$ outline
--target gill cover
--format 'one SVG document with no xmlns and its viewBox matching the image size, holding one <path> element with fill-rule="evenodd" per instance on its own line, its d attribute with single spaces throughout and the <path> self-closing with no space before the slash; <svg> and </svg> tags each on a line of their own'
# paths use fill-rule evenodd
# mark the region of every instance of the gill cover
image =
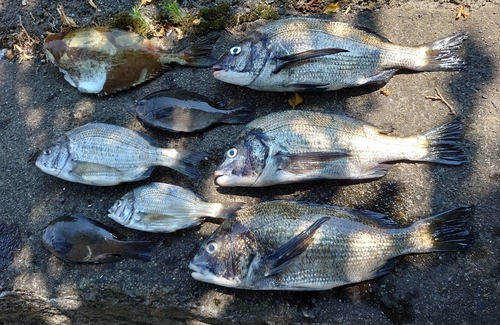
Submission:
<svg viewBox="0 0 500 325">
<path fill-rule="evenodd" d="M 224 286 L 229 287 L 237 287 L 243 282 L 247 275 L 251 265 L 256 255 L 256 241 L 246 226 L 233 219 L 225 221 L 211 236 L 204 241 L 199 250 L 191 262 L 189 266 L 193 271 L 192 276 L 197 280 Z"/>
<path fill-rule="evenodd" d="M 217 178 L 217 183 L 222 186 L 250 186 L 256 182 L 259 178 L 266 165 L 266 161 L 269 154 L 269 148 L 266 144 L 267 136 L 260 130 L 249 132 L 245 137 L 238 139 L 232 147 L 226 151 L 224 162 L 218 167 L 215 174 Z"/>
</svg>

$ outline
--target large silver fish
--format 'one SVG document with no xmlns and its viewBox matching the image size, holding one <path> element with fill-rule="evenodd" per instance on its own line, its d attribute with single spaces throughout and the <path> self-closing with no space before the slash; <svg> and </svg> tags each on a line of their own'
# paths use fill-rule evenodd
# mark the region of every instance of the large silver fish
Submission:
<svg viewBox="0 0 500 325">
<path fill-rule="evenodd" d="M 465 32 L 457 33 L 433 42 L 413 47 L 397 45 L 365 28 L 354 27 L 348 24 L 325 19 L 298 17 L 269 22 L 252 32 L 247 39 L 232 47 L 213 67 L 214 77 L 228 83 L 244 86 L 257 90 L 293 92 L 300 91 L 323 91 L 358 86 L 369 83 L 386 82 L 399 68 L 420 71 L 459 70 L 466 66 L 464 60 L 454 53 L 468 36 Z"/>
<path fill-rule="evenodd" d="M 387 136 L 388 131 L 357 119 L 335 114 L 301 110 L 276 112 L 257 119 L 246 125 L 237 139 L 226 152 L 225 159 L 215 172 L 216 182 L 222 186 L 251 186 L 255 187 L 325 179 L 372 179 L 384 176 L 391 165 L 387 163 L 402 161 L 419 161 L 461 166 L 467 160 L 457 142 L 461 139 L 462 127 L 459 121 L 450 122 L 419 135 L 404 137 Z"/>
<path fill-rule="evenodd" d="M 124 257 L 130 257 L 146 261 L 149 261 L 151 257 L 151 250 L 154 246 L 154 243 L 149 241 L 139 241 L 127 240 L 120 234 L 114 230 L 97 221 L 84 216 L 75 214 L 70 216 L 65 216 L 58 218 L 53 221 L 43 230 L 42 239 L 44 246 L 55 256 L 66 261 L 75 262 L 82 262 L 99 263 L 114 262 Z"/>
<path fill-rule="evenodd" d="M 418 221 L 406 228 L 399 228 L 383 214 L 346 208 L 289 201 L 270 201 L 236 211 L 234 218 L 225 220 L 222 224 L 203 244 L 189 265 L 193 271 L 192 276 L 198 280 L 228 287 L 261 290 L 294 290 L 298 291 L 323 290 L 375 278 L 388 273 L 400 255 L 438 251 L 461 251 L 470 247 L 473 242 L 472 234 L 465 228 L 465 224 L 471 213 L 470 207 L 461 207 Z"/>
<path fill-rule="evenodd" d="M 204 38 L 194 45 L 176 53 L 169 53 L 158 47 L 151 41 L 135 33 L 103 27 L 77 29 L 67 33 L 50 34 L 45 40 L 44 45 L 47 58 L 64 73 L 64 78 L 81 92 L 97 94 L 110 94 L 133 87 L 169 70 L 169 65 L 173 63 L 198 67 L 208 67 L 213 65 L 214 61 L 209 55 L 213 44 L 217 38 L 215 37 Z"/>
<path fill-rule="evenodd" d="M 177 230 L 195 226 L 201 223 L 206 217 L 217 218 L 225 218 L 240 208 L 244 203 L 239 202 L 231 203 L 211 203 L 207 202 L 201 198 L 192 191 L 175 185 L 154 182 L 154 183 L 139 187 L 126 194 L 113 205 L 109 210 L 108 216 L 117 222 L 127 227 L 143 231 L 154 232 L 173 232 Z"/>
<path fill-rule="evenodd" d="M 225 109 L 219 109 L 225 104 L 218 104 L 211 101 L 204 96 L 194 93 L 179 89 L 170 89 L 155 92 L 137 101 L 135 108 L 135 112 L 138 118 L 148 124 L 161 129 L 174 132 L 190 132 L 204 130 L 217 123 L 234 124 L 240 124 L 247 123 L 253 119 L 252 109 L 247 107 L 241 107 L 227 110 Z"/>
<path fill-rule="evenodd" d="M 122 127 L 103 123 L 90 123 L 74 129 L 66 133 L 51 147 L 43 151 L 36 161 L 36 166 L 46 173 L 69 181 L 92 185 L 103 186 L 115 185 L 123 182 L 140 181 L 150 176 L 154 166 L 165 166 L 176 170 L 190 177 L 200 177 L 195 164 L 205 156 L 201 153 L 194 153 L 183 150 L 159 148 L 154 140 L 145 134 Z"/>
</svg>

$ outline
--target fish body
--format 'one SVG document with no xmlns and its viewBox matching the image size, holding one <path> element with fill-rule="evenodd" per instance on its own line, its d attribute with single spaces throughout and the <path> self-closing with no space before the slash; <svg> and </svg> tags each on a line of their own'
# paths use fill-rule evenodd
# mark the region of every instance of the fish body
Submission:
<svg viewBox="0 0 500 325">
<path fill-rule="evenodd" d="M 142 99 L 138 100 L 135 108 L 136 116 L 149 125 L 165 130 L 173 132 L 192 132 L 206 129 L 212 125 L 217 123 L 236 124 L 241 124 L 249 122 L 253 117 L 251 109 L 246 107 L 242 107 L 228 110 L 220 109 L 221 105 L 213 102 L 201 95 L 183 90 L 177 89 L 163 90 L 150 94 Z"/>
<path fill-rule="evenodd" d="M 97 94 L 110 94 L 133 87 L 150 79 L 168 70 L 171 63 L 201 67 L 208 67 L 213 65 L 214 60 L 209 57 L 212 45 L 216 39 L 212 37 L 203 39 L 197 44 L 176 53 L 169 53 L 158 47 L 151 41 L 135 33 L 103 27 L 77 29 L 67 33 L 50 34 L 45 40 L 44 45 L 47 58 L 63 72 L 66 80 L 81 92 Z"/>
<path fill-rule="evenodd" d="M 44 245 L 52 254 L 61 259 L 72 262 L 84 262 L 99 263 L 114 262 L 125 257 L 129 257 L 139 259 L 145 261 L 149 261 L 151 257 L 151 250 L 155 244 L 149 241 L 135 241 L 125 240 L 124 237 L 112 229 L 97 221 L 77 214 L 69 216 L 64 216 L 54 220 L 43 230 L 42 239 Z"/>
<path fill-rule="evenodd" d="M 259 290 L 291 290 L 300 291 L 323 290 L 376 278 L 389 272 L 399 256 L 407 254 L 441 251 L 461 251 L 470 247 L 473 242 L 472 234 L 465 228 L 465 224 L 471 213 L 470 207 L 461 207 L 418 221 L 406 228 L 399 228 L 387 216 L 373 212 L 293 201 L 269 201 L 235 211 L 235 216 L 224 221 L 221 225 L 210 237 L 205 240 L 189 266 L 193 271 L 192 276 L 198 280 L 228 287 Z"/>
<path fill-rule="evenodd" d="M 36 166 L 46 173 L 66 180 L 90 185 L 105 186 L 115 185 L 123 182 L 140 181 L 150 176 L 154 166 L 163 166 L 171 168 L 191 177 L 199 177 L 198 171 L 195 165 L 197 161 L 203 158 L 203 154 L 192 153 L 188 151 L 173 149 L 166 149 L 158 147 L 155 141 L 145 134 L 118 126 L 102 123 L 90 123 L 74 129 L 66 133 L 51 147 L 43 151 L 36 161 Z"/>
<path fill-rule="evenodd" d="M 225 159 L 215 171 L 216 182 L 222 186 L 251 186 L 256 187 L 316 180 L 333 179 L 371 179 L 383 177 L 390 167 L 388 163 L 402 161 L 419 161 L 461 166 L 467 160 L 458 144 L 462 134 L 462 127 L 459 121 L 454 121 L 428 131 L 421 135 L 398 137 L 387 135 L 388 131 L 354 118 L 330 113 L 294 110 L 273 113 L 257 119 L 246 125 L 237 139 L 226 152 Z"/>
<path fill-rule="evenodd" d="M 331 20 L 305 17 L 296 17 L 268 22 L 251 33 L 245 40 L 229 49 L 214 66 L 214 77 L 225 82 L 264 91 L 296 92 L 301 91 L 321 91 L 332 90 L 372 83 L 385 82 L 399 69 L 421 71 L 460 70 L 466 66 L 465 61 L 454 53 L 468 36 L 463 31 L 433 42 L 414 47 L 400 46 L 392 43 L 370 30 Z"/>
<path fill-rule="evenodd" d="M 244 204 L 239 202 L 226 204 L 220 203 L 211 203 L 207 202 L 201 198 L 192 191 L 175 185 L 154 182 L 154 183 L 139 187 L 126 194 L 113 205 L 109 210 L 108 216 L 117 222 L 127 227 L 143 231 L 154 232 L 173 232 L 177 230 L 195 226 L 201 223 L 206 217 L 217 218 L 224 218 L 240 208 Z"/>
</svg>

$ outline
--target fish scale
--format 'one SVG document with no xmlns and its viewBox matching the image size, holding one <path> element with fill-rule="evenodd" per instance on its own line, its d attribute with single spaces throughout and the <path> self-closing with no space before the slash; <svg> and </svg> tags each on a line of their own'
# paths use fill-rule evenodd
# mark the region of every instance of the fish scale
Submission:
<svg viewBox="0 0 500 325">
<path fill-rule="evenodd" d="M 246 125 L 237 139 L 226 153 L 226 158 L 216 170 L 217 183 L 222 186 L 264 186 L 322 179 L 366 179 L 382 177 L 390 167 L 389 163 L 404 161 L 422 161 L 456 165 L 465 164 L 466 158 L 457 143 L 461 136 L 461 125 L 459 121 L 454 121 L 430 130 L 423 134 L 401 137 L 387 135 L 388 131 L 368 123 L 342 115 L 313 111 L 290 110 L 272 113 L 257 119 Z M 236 153 L 234 157 L 229 155 L 234 149 Z"/>
<path fill-rule="evenodd" d="M 214 77 L 226 82 L 264 91 L 325 91 L 357 86 L 369 83 L 385 82 L 399 69 L 408 69 L 418 71 L 434 71 L 459 70 L 465 67 L 467 63 L 454 53 L 467 37 L 467 33 L 456 33 L 433 42 L 416 46 L 402 46 L 394 44 L 366 28 L 354 27 L 345 23 L 324 19 L 305 17 L 294 17 L 269 22 L 253 31 L 246 39 L 232 47 L 214 66 Z"/>
<path fill-rule="evenodd" d="M 36 166 L 46 173 L 71 181 L 90 185 L 107 186 L 129 181 L 137 181 L 148 178 L 154 166 L 163 166 L 172 168 L 191 177 L 198 177 L 198 171 L 194 164 L 205 157 L 203 153 L 197 154 L 183 150 L 159 148 L 154 140 L 142 133 L 118 126 L 102 123 L 89 123 L 69 131 L 51 147 L 43 151 L 36 161 Z"/>
<path fill-rule="evenodd" d="M 268 201 L 236 211 L 233 218 L 228 218 L 210 237 L 205 240 L 189 265 L 193 271 L 192 276 L 198 280 L 228 287 L 259 290 L 296 290 L 300 291 L 323 290 L 371 279 L 388 273 L 398 256 L 413 253 L 425 253 L 435 251 L 461 251 L 469 248 L 473 242 L 472 234 L 464 227 L 471 213 L 470 207 L 459 207 L 418 221 L 408 227 L 400 228 L 385 215 L 369 211 L 294 201 Z"/>
</svg>

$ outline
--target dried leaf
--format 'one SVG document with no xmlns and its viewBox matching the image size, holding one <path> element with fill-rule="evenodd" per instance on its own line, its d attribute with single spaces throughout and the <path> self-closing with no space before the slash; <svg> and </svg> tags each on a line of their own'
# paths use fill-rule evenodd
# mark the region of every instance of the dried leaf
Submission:
<svg viewBox="0 0 500 325">
<path fill-rule="evenodd" d="M 289 105 L 290 105 L 294 108 L 303 102 L 303 98 L 297 93 L 294 93 L 294 97 L 288 100 Z"/>
<path fill-rule="evenodd" d="M 10 49 L 6 52 L 5 57 L 10 60 L 14 58 L 14 54 L 12 50 Z"/>
<path fill-rule="evenodd" d="M 470 14 L 465 12 L 465 9 L 463 5 L 460 5 L 458 9 L 457 16 L 456 14 L 455 20 L 457 20 L 461 17 L 464 17 L 462 18 L 466 19 L 468 18 Z"/>
<path fill-rule="evenodd" d="M 29 60 L 33 57 L 25 53 L 23 53 L 24 60 Z"/>
<path fill-rule="evenodd" d="M 14 44 L 14 49 L 20 53 L 23 53 L 24 51 L 18 44 Z"/>
<path fill-rule="evenodd" d="M 181 40 L 184 36 L 184 35 L 181 29 L 177 27 L 171 27 L 176 31 L 178 39 L 179 40 Z"/>
<path fill-rule="evenodd" d="M 339 6 L 340 1 L 339 1 L 335 3 L 328 3 L 324 11 L 324 14 L 331 14 L 337 12 L 340 8 L 340 4 Z"/>
<path fill-rule="evenodd" d="M 94 0 L 89 0 L 89 4 L 95 9 L 97 10 L 98 9 L 96 5 L 93 1 Z"/>
<path fill-rule="evenodd" d="M 380 92 L 382 94 L 385 96 L 389 96 L 390 94 L 390 92 L 389 91 L 385 89 L 381 89 Z"/>
<path fill-rule="evenodd" d="M 66 25 L 72 27 L 78 27 L 78 26 L 74 20 L 70 17 L 67 16 L 64 11 L 64 8 L 62 4 L 63 3 L 59 3 L 57 10 L 61 18 L 63 25 Z"/>
<path fill-rule="evenodd" d="M 197 18 L 196 20 L 195 18 L 192 22 L 193 26 L 197 26 L 200 25 L 201 21 L 201 20 Z"/>
</svg>

